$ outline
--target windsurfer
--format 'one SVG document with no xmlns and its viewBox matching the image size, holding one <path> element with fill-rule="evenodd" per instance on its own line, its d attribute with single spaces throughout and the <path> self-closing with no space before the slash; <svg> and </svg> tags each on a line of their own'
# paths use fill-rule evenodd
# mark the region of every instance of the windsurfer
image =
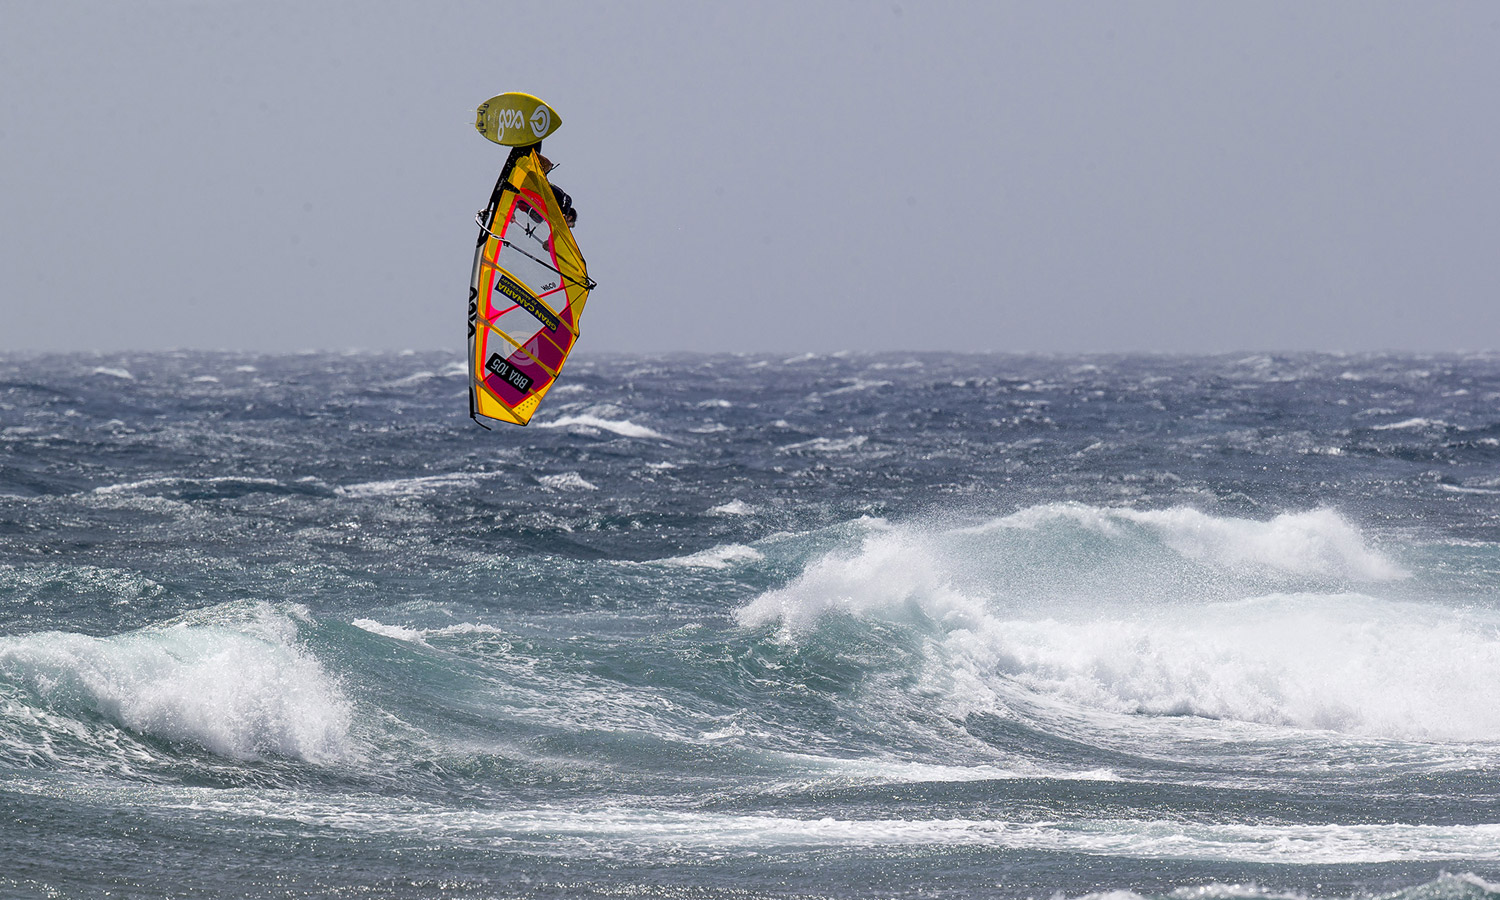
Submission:
<svg viewBox="0 0 1500 900">
<path fill-rule="evenodd" d="M 555 184 L 551 184 L 549 178 L 549 183 L 566 222 L 570 229 L 576 226 L 577 213 L 572 204 L 570 195 Z M 538 156 L 540 161 L 543 174 L 547 175 L 555 168 L 555 164 L 546 157 L 538 152 Z"/>
</svg>

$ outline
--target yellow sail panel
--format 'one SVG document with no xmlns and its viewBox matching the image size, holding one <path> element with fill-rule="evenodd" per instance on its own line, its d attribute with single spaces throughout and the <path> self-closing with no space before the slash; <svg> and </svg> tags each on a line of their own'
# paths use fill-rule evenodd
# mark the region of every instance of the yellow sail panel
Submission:
<svg viewBox="0 0 1500 900">
<path fill-rule="evenodd" d="M 525 426 L 562 369 L 579 334 L 579 319 L 594 283 L 589 279 L 585 262 L 544 172 L 535 147 L 513 150 L 486 209 L 479 214 L 480 233 L 475 256 L 469 301 L 469 354 L 471 414 Z"/>
</svg>

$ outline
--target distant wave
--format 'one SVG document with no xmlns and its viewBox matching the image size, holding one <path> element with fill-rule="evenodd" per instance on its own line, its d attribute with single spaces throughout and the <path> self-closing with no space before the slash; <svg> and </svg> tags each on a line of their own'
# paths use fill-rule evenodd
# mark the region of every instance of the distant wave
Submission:
<svg viewBox="0 0 1500 900">
<path fill-rule="evenodd" d="M 159 492 L 163 489 L 180 489 L 207 488 L 218 490 L 237 487 L 252 490 L 265 488 L 282 490 L 286 486 L 276 479 L 235 476 L 198 477 L 194 478 L 172 476 L 151 478 L 102 486 L 93 489 L 94 494 L 153 493 Z"/>
<path fill-rule="evenodd" d="M 499 629 L 489 625 L 464 623 L 434 628 L 417 628 L 386 624 L 370 618 L 359 618 L 350 622 L 353 626 L 370 633 L 405 642 L 429 646 L 427 639 L 434 636 L 438 637 L 474 634 L 499 635 L 504 633 Z"/>
<path fill-rule="evenodd" d="M 1189 508 L 1147 511 L 1094 507 L 1081 504 L 1044 504 L 992 522 L 977 529 L 1012 528 L 1036 529 L 1052 522 L 1067 521 L 1104 534 L 1117 534 L 1121 525 L 1134 524 L 1149 528 L 1170 548 L 1185 557 L 1214 564 L 1238 567 L 1253 566 L 1298 575 L 1318 575 L 1367 581 L 1381 581 L 1405 577 L 1407 573 L 1382 554 L 1370 548 L 1360 534 L 1337 512 L 1326 509 L 1278 515 L 1267 521 L 1217 517 Z"/>
<path fill-rule="evenodd" d="M 420 384 L 442 377 L 436 372 L 423 370 L 391 381 L 386 384 L 387 387 L 408 387 Z"/>
<path fill-rule="evenodd" d="M 664 435 L 648 427 L 635 424 L 627 420 L 611 420 L 588 414 L 562 416 L 556 420 L 534 422 L 537 427 L 546 428 L 555 428 L 576 427 L 609 431 L 625 437 L 649 439 L 665 439 Z"/>
<path fill-rule="evenodd" d="M 598 486 L 584 479 L 578 472 L 569 472 L 552 475 L 540 476 L 537 480 L 544 485 L 555 490 L 568 491 L 597 491 Z"/>
<path fill-rule="evenodd" d="M 662 560 L 661 564 L 693 568 L 724 569 L 740 563 L 757 561 L 765 558 L 761 552 L 751 547 L 739 544 L 734 545 L 721 545 L 689 555 Z"/>
<path fill-rule="evenodd" d="M 842 453 L 861 448 L 869 439 L 863 435 L 852 435 L 846 438 L 838 439 L 820 437 L 804 441 L 783 445 L 775 449 L 779 453 Z"/>
<path fill-rule="evenodd" d="M 335 488 L 338 495 L 356 498 L 415 496 L 430 494 L 454 487 L 465 488 L 476 486 L 482 478 L 493 477 L 493 473 L 478 473 L 457 472 L 425 476 L 358 483 Z"/>
<path fill-rule="evenodd" d="M 1372 430 L 1380 431 L 1399 430 L 1442 429 L 1452 427 L 1449 423 L 1441 420 L 1415 417 L 1393 423 L 1371 426 Z"/>
</svg>

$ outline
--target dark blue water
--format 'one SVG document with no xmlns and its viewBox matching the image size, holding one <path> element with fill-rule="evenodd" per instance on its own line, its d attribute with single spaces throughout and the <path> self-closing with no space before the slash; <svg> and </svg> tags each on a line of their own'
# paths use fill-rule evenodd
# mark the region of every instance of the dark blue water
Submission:
<svg viewBox="0 0 1500 900">
<path fill-rule="evenodd" d="M 0 356 L 0 897 L 1073 897 L 1121 890 L 1151 897 L 1500 897 L 1500 565 L 1500 356 L 1023 357 L 1019 356 L 577 357 L 531 427 L 484 432 L 467 421 L 463 366 L 449 354 Z"/>
</svg>

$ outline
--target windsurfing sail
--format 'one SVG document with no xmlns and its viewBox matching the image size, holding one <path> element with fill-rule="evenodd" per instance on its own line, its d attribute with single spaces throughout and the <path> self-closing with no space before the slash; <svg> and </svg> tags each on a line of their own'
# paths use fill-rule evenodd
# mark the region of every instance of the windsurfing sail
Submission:
<svg viewBox="0 0 1500 900">
<path fill-rule="evenodd" d="M 525 426 L 560 373 L 579 335 L 579 320 L 594 283 L 588 276 L 586 264 L 542 168 L 537 146 L 513 149 L 486 208 L 478 214 L 479 233 L 470 288 L 468 325 L 471 417 L 482 424 L 481 417 Z"/>
</svg>

